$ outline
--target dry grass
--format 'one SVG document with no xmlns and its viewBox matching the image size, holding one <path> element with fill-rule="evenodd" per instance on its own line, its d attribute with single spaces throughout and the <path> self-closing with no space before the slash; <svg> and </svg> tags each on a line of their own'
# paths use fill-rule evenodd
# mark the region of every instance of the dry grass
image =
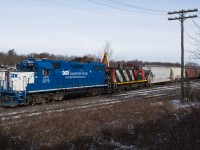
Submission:
<svg viewBox="0 0 200 150">
<path fill-rule="evenodd" d="M 192 114 L 186 114 L 186 110 L 181 110 L 177 111 L 171 104 L 169 101 L 146 100 L 142 101 L 137 101 L 120 103 L 103 107 L 80 109 L 61 112 L 48 113 L 44 113 L 41 115 L 28 117 L 26 116 L 20 118 L 1 121 L 0 128 L 0 149 L 70 149 L 68 148 L 77 149 L 87 149 L 91 148 L 100 149 L 109 149 L 120 148 L 119 144 L 128 146 L 133 145 L 138 148 L 153 149 L 195 149 L 200 148 L 200 109 L 192 109 Z M 117 144 L 113 142 L 119 142 Z"/>
</svg>

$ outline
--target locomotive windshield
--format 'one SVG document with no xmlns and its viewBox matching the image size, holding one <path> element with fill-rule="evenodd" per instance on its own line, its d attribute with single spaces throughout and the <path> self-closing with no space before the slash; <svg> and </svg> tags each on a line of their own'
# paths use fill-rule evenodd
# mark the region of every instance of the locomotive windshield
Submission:
<svg viewBox="0 0 200 150">
<path fill-rule="evenodd" d="M 32 66 L 20 66 L 16 69 L 18 69 L 18 71 L 30 72 L 34 71 L 34 67 Z"/>
<path fill-rule="evenodd" d="M 34 62 L 26 60 L 26 61 L 21 62 L 23 63 L 18 64 L 17 69 L 19 71 L 30 72 L 34 71 Z"/>
</svg>

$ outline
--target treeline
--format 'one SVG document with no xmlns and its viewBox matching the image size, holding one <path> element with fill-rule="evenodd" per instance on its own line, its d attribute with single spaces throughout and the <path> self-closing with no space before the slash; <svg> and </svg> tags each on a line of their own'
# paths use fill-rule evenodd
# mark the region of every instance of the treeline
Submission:
<svg viewBox="0 0 200 150">
<path fill-rule="evenodd" d="M 0 53 L 0 65 L 3 65 L 14 66 L 22 61 L 27 59 L 30 58 L 44 59 L 44 58 L 52 60 L 60 60 L 71 61 L 88 62 L 93 61 L 97 61 L 99 60 L 96 56 L 92 55 L 86 55 L 82 57 L 72 56 L 68 56 L 58 55 L 50 54 L 46 52 L 38 53 L 31 53 L 27 55 L 18 55 L 13 48 L 11 51 L 10 49 L 7 53 L 1 52 Z"/>
<path fill-rule="evenodd" d="M 7 53 L 1 52 L 0 53 L 0 65 L 3 65 L 14 66 L 20 62 L 29 58 L 35 58 L 42 59 L 44 58 L 52 60 L 54 59 L 59 60 L 71 61 L 86 62 L 100 62 L 101 60 L 101 58 L 97 56 L 88 54 L 82 57 L 72 56 L 67 56 L 50 54 L 46 52 L 39 53 L 32 53 L 25 55 L 18 55 L 13 48 L 11 51 L 10 49 Z M 171 66 L 180 66 L 180 63 L 161 62 L 151 62 L 143 61 L 135 59 L 136 60 L 128 61 L 123 61 L 125 60 L 118 61 L 112 60 L 110 61 L 111 67 L 118 67 L 119 65 L 123 66 L 121 65 L 128 63 L 132 64 L 145 66 L 146 65 Z"/>
<path fill-rule="evenodd" d="M 126 63 L 131 64 L 132 64 L 140 66 L 165 66 L 176 67 L 180 67 L 181 65 L 181 64 L 177 62 L 178 63 L 163 62 L 150 62 L 138 60 L 136 59 L 137 60 L 125 61 L 112 61 L 110 62 L 111 66 L 115 67 L 122 66 L 124 65 L 122 64 L 128 64 Z"/>
</svg>

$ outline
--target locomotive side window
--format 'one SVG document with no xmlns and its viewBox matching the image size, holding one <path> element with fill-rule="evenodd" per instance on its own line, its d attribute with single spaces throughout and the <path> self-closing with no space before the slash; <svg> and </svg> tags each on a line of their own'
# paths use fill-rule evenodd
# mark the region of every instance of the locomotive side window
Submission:
<svg viewBox="0 0 200 150">
<path fill-rule="evenodd" d="M 98 71 L 102 71 L 106 69 L 105 68 L 104 66 L 94 66 L 94 70 Z"/>
<path fill-rule="evenodd" d="M 60 69 L 61 67 L 61 63 L 59 62 L 53 62 L 52 65 L 53 65 L 53 69 Z"/>
<path fill-rule="evenodd" d="M 34 71 L 35 71 L 35 75 L 38 75 L 38 68 L 36 67 Z"/>
<path fill-rule="evenodd" d="M 74 64 L 69 66 L 73 67 L 71 68 L 83 68 L 85 66 L 82 64 Z"/>
<path fill-rule="evenodd" d="M 50 75 L 50 70 L 48 69 L 44 69 L 43 71 L 43 75 L 46 76 Z"/>
</svg>

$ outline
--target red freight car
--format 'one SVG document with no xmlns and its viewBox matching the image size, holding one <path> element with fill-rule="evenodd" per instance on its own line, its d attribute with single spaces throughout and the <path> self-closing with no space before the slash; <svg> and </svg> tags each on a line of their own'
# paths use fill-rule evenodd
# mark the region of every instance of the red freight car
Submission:
<svg viewBox="0 0 200 150">
<path fill-rule="evenodd" d="M 189 79 L 193 79 L 197 78 L 198 74 L 197 69 L 195 68 L 186 68 L 185 72 L 186 70 L 185 74 L 186 72 L 186 78 Z"/>
<path fill-rule="evenodd" d="M 197 78 L 200 79 L 200 68 L 196 68 L 197 70 Z"/>
</svg>

